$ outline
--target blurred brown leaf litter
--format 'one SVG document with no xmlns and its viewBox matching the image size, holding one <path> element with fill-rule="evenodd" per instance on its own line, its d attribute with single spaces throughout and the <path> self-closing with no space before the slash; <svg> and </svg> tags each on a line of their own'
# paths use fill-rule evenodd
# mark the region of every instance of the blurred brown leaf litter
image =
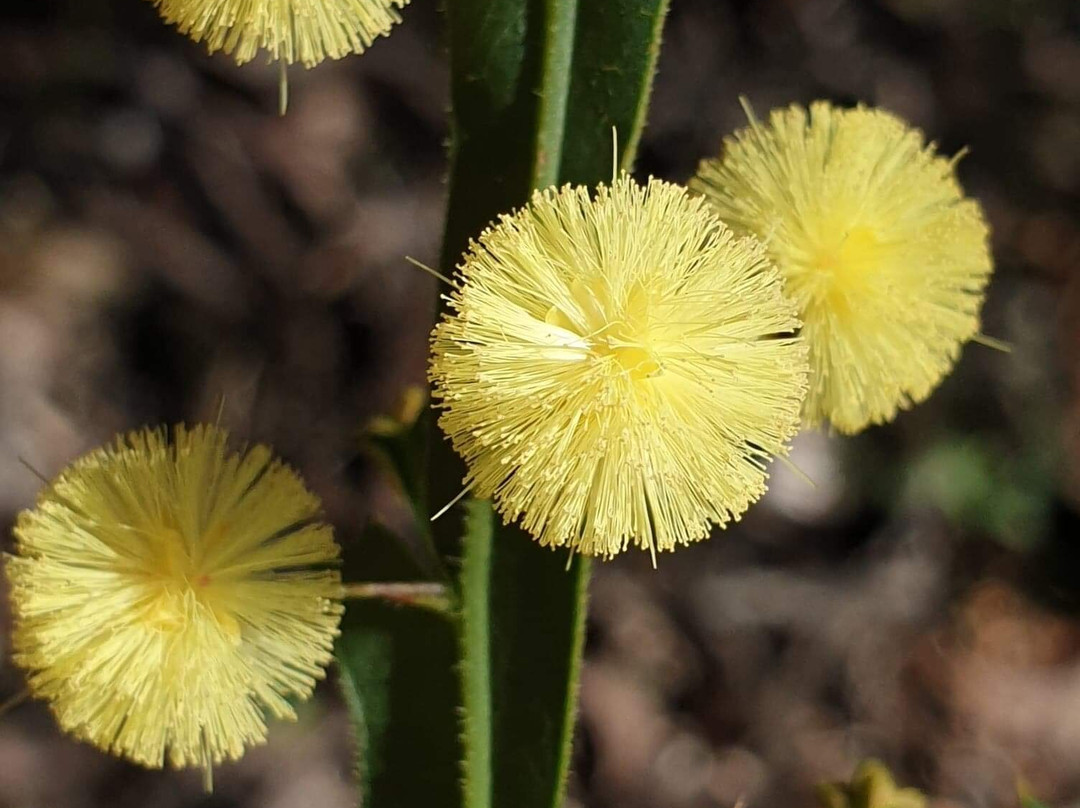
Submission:
<svg viewBox="0 0 1080 808">
<path fill-rule="evenodd" d="M 884 105 L 921 127 L 949 153 L 968 145 L 959 175 L 992 219 L 997 267 L 983 329 L 1014 346 L 1009 356 L 970 345 L 953 375 L 926 405 L 851 441 L 805 433 L 792 458 L 816 485 L 778 465 L 766 500 L 735 527 L 650 569 L 646 559 L 625 557 L 596 570 L 570 804 L 592 808 L 814 805 L 816 783 L 848 780 L 859 759 L 877 757 L 936 806 L 1015 806 L 1018 777 L 1048 806 L 1080 800 L 1080 554 L 1076 550 L 1080 438 L 1080 213 L 1080 8 L 1067 0 L 674 0 L 638 171 L 681 182 L 743 119 L 736 97 L 745 93 L 757 109 L 818 98 Z M 0 502 L 6 543 L 16 511 L 32 502 L 39 483 L 18 458 L 47 474 L 114 433 L 146 423 L 216 417 L 242 438 L 271 442 L 320 493 L 343 542 L 355 541 L 367 518 L 402 519 L 395 493 L 356 452 L 359 430 L 423 377 L 435 282 L 402 260 L 436 261 L 444 200 L 447 76 L 436 4 L 413 3 L 400 30 L 362 57 L 291 73 L 291 112 L 276 116 L 276 69 L 259 61 L 240 69 L 161 27 L 151 5 L 133 0 L 19 1 L 0 11 Z M 268 745 L 222 771 L 209 798 L 194 775 L 140 771 L 60 736 L 41 706 L 26 706 L 0 721 L 0 806 L 351 806 L 351 747 L 334 688 L 326 687 L 296 725 L 275 725 Z M 0 666 L 0 699 L 19 690 L 19 676 Z"/>
</svg>

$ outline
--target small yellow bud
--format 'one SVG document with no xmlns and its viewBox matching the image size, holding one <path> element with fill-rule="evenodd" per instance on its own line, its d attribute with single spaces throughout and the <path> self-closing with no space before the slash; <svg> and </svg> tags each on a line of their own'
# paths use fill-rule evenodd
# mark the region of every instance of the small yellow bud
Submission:
<svg viewBox="0 0 1080 808">
<path fill-rule="evenodd" d="M 822 783 L 817 788 L 818 801 L 821 808 L 925 808 L 927 801 L 925 795 L 913 788 L 898 788 L 888 768 L 880 761 L 869 759 L 859 764 L 849 783 Z"/>
</svg>

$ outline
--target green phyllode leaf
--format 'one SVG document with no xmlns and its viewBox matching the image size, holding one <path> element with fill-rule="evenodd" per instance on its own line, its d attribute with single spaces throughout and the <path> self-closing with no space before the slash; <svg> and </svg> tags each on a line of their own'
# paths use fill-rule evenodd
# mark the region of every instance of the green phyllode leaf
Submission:
<svg viewBox="0 0 1080 808">
<path fill-rule="evenodd" d="M 469 242 L 500 215 L 526 203 L 532 190 L 568 181 L 595 184 L 612 176 L 612 126 L 620 130 L 620 167 L 630 167 L 644 120 L 668 0 L 447 0 L 452 68 L 453 129 L 450 203 L 443 256 L 443 271 L 450 275 Z M 467 756 L 464 765 L 468 808 L 557 808 L 562 802 L 568 774 L 585 624 L 589 560 L 542 548 L 514 526 L 491 527 L 494 517 L 487 503 L 475 500 L 467 505 L 462 545 L 462 665 Z M 439 434 L 431 485 L 437 506 L 457 493 L 464 471 Z"/>
<path fill-rule="evenodd" d="M 612 137 L 613 128 L 617 131 L 619 167 L 628 170 L 633 166 L 646 115 L 661 42 L 662 29 L 670 0 L 605 0 L 601 2 L 581 2 L 578 16 L 572 78 L 568 102 L 560 182 L 593 184 L 611 179 L 613 146 Z"/>
<path fill-rule="evenodd" d="M 357 770 L 362 806 L 406 806 L 437 805 L 449 808 L 462 805 L 459 786 L 460 777 L 458 723 L 453 707 L 457 699 L 457 683 L 452 666 L 457 653 L 453 622 L 436 612 L 373 601 L 349 603 L 337 652 L 341 687 L 352 720 L 357 746 Z"/>
<path fill-rule="evenodd" d="M 447 615 L 424 608 L 414 608 L 373 600 L 349 600 L 335 651 L 339 681 L 355 736 L 360 805 L 367 807 L 392 806 L 435 806 L 457 808 L 464 805 L 459 788 L 462 751 L 457 711 L 458 683 L 454 670 L 458 654 L 455 622 Z M 345 579 L 352 581 L 410 581 L 419 579 L 421 569 L 401 541 L 373 523 L 359 540 L 345 547 Z"/>
</svg>

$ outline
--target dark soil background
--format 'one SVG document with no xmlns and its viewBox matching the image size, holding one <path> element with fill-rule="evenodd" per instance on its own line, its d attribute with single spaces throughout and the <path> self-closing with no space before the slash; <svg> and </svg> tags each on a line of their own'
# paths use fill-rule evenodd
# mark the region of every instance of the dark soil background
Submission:
<svg viewBox="0 0 1080 808">
<path fill-rule="evenodd" d="M 664 557 L 654 572 L 645 557 L 627 556 L 596 570 L 570 804 L 592 808 L 686 808 L 811 805 L 814 782 L 847 776 L 862 756 L 877 755 L 941 806 L 1014 806 L 1020 777 L 1050 806 L 1080 805 L 1080 483 L 1075 460 L 1080 449 L 1080 81 L 1080 4 L 1066 0 L 761 0 L 674 0 L 638 171 L 681 182 L 744 120 L 736 98 L 745 93 L 757 110 L 818 98 L 885 105 L 922 128 L 949 153 L 968 147 L 959 174 L 992 221 L 997 269 L 986 304 L 984 330 L 1014 347 L 1008 355 L 971 344 L 953 374 L 927 404 L 853 440 L 806 433 L 792 455 L 817 486 L 778 466 L 770 494 L 743 522 L 702 545 Z M 286 118 L 276 116 L 277 69 L 259 62 L 240 69 L 165 28 L 145 0 L 7 0 L 0 12 L 0 538 L 40 485 L 18 458 L 49 474 L 117 432 L 148 423 L 213 420 L 223 398 L 223 421 L 239 438 L 269 442 L 302 470 L 347 544 L 374 514 L 391 521 L 401 508 L 373 468 L 355 459 L 362 424 L 423 378 L 435 283 L 402 259 L 436 262 L 444 202 L 447 74 L 436 2 L 415 0 L 397 31 L 362 57 L 291 74 L 292 106 Z M 196 773 L 144 772 L 63 737 L 40 705 L 26 705 L 0 720 L 0 808 L 103 806 L 353 806 L 347 728 L 335 690 L 328 684 L 295 725 L 274 724 L 268 745 L 217 772 L 215 794 L 203 796 Z M 6 660 L 7 617 L 0 614 L 0 701 L 22 689 L 20 676 Z"/>
</svg>

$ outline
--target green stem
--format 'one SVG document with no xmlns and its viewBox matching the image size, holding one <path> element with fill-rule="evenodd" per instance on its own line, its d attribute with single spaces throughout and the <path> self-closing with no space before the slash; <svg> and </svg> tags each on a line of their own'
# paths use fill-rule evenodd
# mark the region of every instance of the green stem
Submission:
<svg viewBox="0 0 1080 808">
<path fill-rule="evenodd" d="M 492 518 L 487 503 L 473 499 L 466 506 L 465 532 L 469 546 L 463 555 L 460 579 L 462 612 L 458 628 L 462 662 L 460 670 L 463 708 L 465 759 L 463 769 L 463 785 L 465 804 L 468 808 L 487 808 L 492 805 L 492 745 L 491 660 L 488 651 L 491 645 L 491 622 L 489 594 L 492 541 Z"/>
<path fill-rule="evenodd" d="M 376 599 L 398 604 L 426 608 L 441 612 L 448 612 L 452 604 L 446 589 L 442 584 L 431 582 L 378 582 L 374 583 L 344 583 L 344 598 L 353 600 Z"/>
</svg>

